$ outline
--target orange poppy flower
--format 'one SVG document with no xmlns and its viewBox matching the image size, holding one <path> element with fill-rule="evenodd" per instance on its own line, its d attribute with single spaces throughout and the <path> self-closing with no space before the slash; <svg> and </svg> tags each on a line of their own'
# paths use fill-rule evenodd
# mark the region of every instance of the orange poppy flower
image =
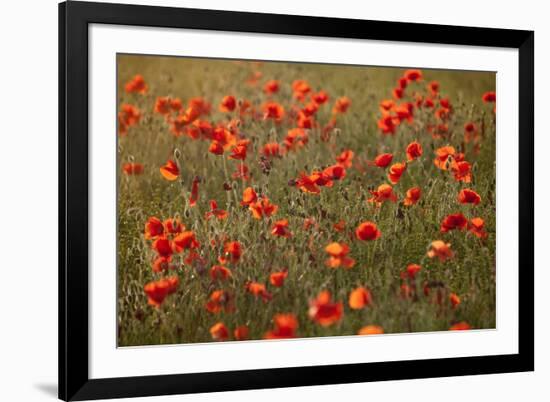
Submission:
<svg viewBox="0 0 550 402">
<path fill-rule="evenodd" d="M 211 327 L 209 331 L 212 337 L 212 339 L 219 341 L 223 341 L 227 340 L 229 336 L 229 332 L 227 328 L 222 322 L 218 322 Z"/>
<path fill-rule="evenodd" d="M 270 274 L 270 284 L 276 287 L 282 287 L 284 284 L 284 282 L 288 275 L 288 270 L 284 270 L 279 272 L 274 272 Z"/>
<path fill-rule="evenodd" d="M 170 240 L 165 237 L 157 237 L 154 241 L 152 245 L 152 248 L 160 255 L 158 256 L 168 257 L 172 255 L 173 253 L 172 242 L 171 244 Z"/>
<path fill-rule="evenodd" d="M 240 242 L 236 241 L 231 241 L 224 244 L 224 252 L 229 258 L 230 262 L 234 263 L 234 264 L 238 262 L 240 259 L 242 255 L 242 246 Z"/>
<path fill-rule="evenodd" d="M 233 333 L 234 338 L 238 341 L 247 340 L 249 337 L 249 330 L 247 326 L 245 325 L 241 325 L 236 328 Z"/>
<path fill-rule="evenodd" d="M 407 166 L 405 163 L 394 163 L 390 168 L 388 174 L 388 178 L 392 184 L 397 184 L 400 179 L 402 175 L 405 171 Z"/>
<path fill-rule="evenodd" d="M 233 111 L 236 107 L 237 103 L 235 97 L 230 95 L 228 95 L 223 97 L 221 102 L 219 106 L 219 110 L 224 113 L 228 113 Z"/>
<path fill-rule="evenodd" d="M 148 239 L 153 239 L 164 234 L 164 227 L 162 221 L 159 219 L 155 217 L 150 217 L 147 221 L 145 225 L 145 238 Z"/>
<path fill-rule="evenodd" d="M 362 309 L 368 306 L 372 303 L 372 299 L 371 294 L 369 290 L 363 287 L 358 287 L 351 292 L 349 296 L 349 305 L 351 309 L 358 310 Z"/>
<path fill-rule="evenodd" d="M 318 105 L 320 105 L 324 104 L 329 100 L 329 96 L 328 95 L 325 91 L 321 90 L 319 92 L 311 94 L 311 98 L 313 102 L 314 102 Z"/>
<path fill-rule="evenodd" d="M 295 332 L 298 327 L 298 321 L 295 315 L 291 313 L 285 314 L 276 314 L 273 319 L 274 325 L 275 328 L 264 335 L 264 339 L 280 339 L 293 338 L 297 336 Z"/>
<path fill-rule="evenodd" d="M 319 229 L 318 228 L 319 226 L 316 221 L 315 218 L 309 217 L 307 218 L 305 218 L 303 222 L 303 230 L 308 230 L 311 228 Z"/>
<path fill-rule="evenodd" d="M 288 229 L 288 221 L 287 219 L 283 219 L 275 222 L 271 232 L 274 236 L 284 237 L 288 238 L 292 236 L 292 234 Z"/>
<path fill-rule="evenodd" d="M 325 264 L 331 268 L 337 268 L 341 266 L 345 268 L 351 268 L 355 265 L 355 260 L 347 256 L 350 250 L 348 245 L 344 243 L 333 242 L 329 244 L 325 247 L 325 251 L 331 256 L 326 260 Z"/>
<path fill-rule="evenodd" d="M 292 84 L 293 97 L 296 99 L 301 100 L 305 99 L 305 95 L 311 91 L 311 89 L 307 81 L 303 80 L 295 80 Z"/>
<path fill-rule="evenodd" d="M 484 223 L 485 223 L 483 219 L 479 217 L 475 217 L 470 220 L 469 225 L 469 231 L 479 238 L 483 239 L 487 237 L 488 235 L 486 231 L 484 229 Z"/>
<path fill-rule="evenodd" d="M 182 232 L 185 228 L 185 226 L 178 220 L 180 219 L 172 218 L 168 218 L 163 222 L 164 228 L 165 228 L 167 233 L 172 234 L 178 234 Z"/>
<path fill-rule="evenodd" d="M 377 325 L 368 325 L 363 327 L 358 331 L 358 335 L 374 335 L 383 334 L 384 332 L 382 327 Z"/>
<path fill-rule="evenodd" d="M 295 181 L 296 186 L 302 191 L 307 193 L 316 194 L 320 194 L 320 189 L 317 185 L 317 182 L 320 177 L 318 174 L 309 176 L 304 173 L 301 173 L 300 178 Z"/>
<path fill-rule="evenodd" d="M 422 74 L 421 70 L 415 69 L 405 70 L 404 77 L 409 81 L 421 81 L 422 79 Z"/>
<path fill-rule="evenodd" d="M 382 184 L 375 190 L 371 190 L 370 193 L 374 196 L 367 200 L 368 202 L 380 204 L 385 201 L 390 201 L 394 202 L 397 200 L 397 196 L 393 191 L 393 187 L 387 184 Z"/>
<path fill-rule="evenodd" d="M 436 156 L 434 163 L 439 169 L 446 170 L 448 169 L 452 162 L 456 153 L 456 151 L 454 147 L 448 145 L 443 147 L 438 148 L 435 152 Z"/>
<path fill-rule="evenodd" d="M 381 235 L 380 229 L 379 231 L 375 223 L 369 221 L 365 221 L 358 226 L 355 233 L 357 238 L 361 240 L 368 241 L 374 240 L 379 238 Z"/>
<path fill-rule="evenodd" d="M 406 121 L 410 123 L 413 121 L 414 104 L 407 102 L 394 107 L 394 112 L 398 121 L 401 122 Z"/>
<path fill-rule="evenodd" d="M 144 287 L 144 291 L 148 298 L 148 304 L 157 308 L 162 304 L 167 296 L 176 292 L 179 285 L 179 276 L 173 276 L 160 280 L 147 283 Z"/>
<path fill-rule="evenodd" d="M 125 91 L 128 93 L 133 93 L 144 94 L 147 92 L 148 88 L 143 76 L 140 74 L 136 74 L 132 79 L 125 84 Z"/>
<path fill-rule="evenodd" d="M 454 229 L 463 230 L 467 227 L 468 221 L 461 212 L 454 214 L 450 214 L 444 218 L 441 224 L 440 231 L 444 233 Z"/>
<path fill-rule="evenodd" d="M 264 302 L 271 300 L 272 296 L 267 290 L 265 285 L 261 283 L 255 282 L 248 282 L 245 286 L 246 291 L 256 297 L 261 297 Z"/>
<path fill-rule="evenodd" d="M 262 109 L 264 113 L 264 119 L 272 119 L 276 121 L 281 121 L 285 113 L 283 106 L 276 102 L 266 102 L 262 107 Z"/>
<path fill-rule="evenodd" d="M 167 97 L 157 97 L 155 103 L 154 108 L 154 112 L 163 115 L 167 115 L 171 113 L 172 111 L 171 105 L 171 101 L 170 97 L 165 96 Z"/>
<path fill-rule="evenodd" d="M 226 210 L 220 209 L 219 209 L 216 201 L 214 200 L 210 200 L 210 208 L 211 210 L 204 215 L 207 220 L 213 217 L 215 217 L 220 220 L 224 220 L 228 217 L 228 213 Z"/>
<path fill-rule="evenodd" d="M 470 330 L 471 328 L 471 327 L 467 322 L 463 321 L 457 323 L 452 325 L 452 326 L 448 329 L 452 331 L 459 330 Z"/>
<path fill-rule="evenodd" d="M 459 304 L 460 306 L 461 301 L 460 297 L 456 294 L 455 293 L 451 293 L 449 296 L 449 300 L 451 304 L 452 308 L 456 308 Z"/>
<path fill-rule="evenodd" d="M 197 240 L 193 231 L 184 231 L 175 237 L 173 241 L 175 250 L 178 252 L 180 252 L 184 250 L 189 249 L 189 250 L 199 248 L 201 244 Z"/>
<path fill-rule="evenodd" d="M 437 257 L 441 262 L 443 262 L 451 258 L 452 258 L 453 254 L 450 243 L 446 243 L 441 240 L 436 240 L 431 243 L 430 249 L 427 254 L 429 258 L 433 258 Z"/>
<path fill-rule="evenodd" d="M 453 170 L 455 180 L 458 181 L 466 183 L 470 183 L 471 181 L 471 166 L 469 162 L 465 161 L 459 161 L 461 162 L 456 162 L 452 164 L 452 172 Z"/>
<path fill-rule="evenodd" d="M 208 312 L 216 314 L 222 311 L 228 313 L 233 312 L 234 310 L 233 298 L 231 294 L 223 290 L 214 290 L 211 294 L 205 306 Z"/>
<path fill-rule="evenodd" d="M 411 161 L 421 156 L 423 152 L 422 147 L 417 141 L 414 141 L 407 146 L 406 150 L 407 156 L 407 161 Z"/>
<path fill-rule="evenodd" d="M 418 187 L 415 187 L 408 189 L 406 193 L 406 197 L 403 202 L 405 206 L 410 206 L 416 204 L 419 200 L 421 196 L 421 189 Z"/>
<path fill-rule="evenodd" d="M 284 141 L 285 148 L 288 150 L 296 150 L 305 146 L 308 142 L 308 136 L 306 132 L 303 128 L 293 128 L 288 131 Z"/>
<path fill-rule="evenodd" d="M 472 204 L 476 205 L 480 203 L 481 202 L 481 198 L 479 194 L 473 190 L 469 189 L 463 189 L 459 192 L 458 199 L 459 203 L 464 204 Z"/>
<path fill-rule="evenodd" d="M 352 167 L 352 161 L 354 156 L 354 152 L 353 151 L 348 149 L 349 150 L 345 150 L 336 157 L 336 160 L 338 164 L 339 165 L 346 169 L 348 169 Z"/>
<path fill-rule="evenodd" d="M 210 276 L 212 280 L 225 280 L 232 276 L 232 274 L 230 270 L 226 267 L 222 265 L 215 265 L 211 267 L 210 272 Z"/>
<path fill-rule="evenodd" d="M 278 92 L 279 90 L 279 81 L 275 80 L 270 80 L 265 83 L 263 90 L 266 94 L 273 94 Z"/>
<path fill-rule="evenodd" d="M 488 103 L 496 102 L 496 94 L 494 91 L 490 91 L 483 94 L 482 97 L 483 102 Z"/>
<path fill-rule="evenodd" d="M 267 145 L 266 143 L 262 149 L 262 154 L 267 157 L 273 158 L 274 157 L 280 157 L 281 155 L 280 147 L 278 143 L 268 143 Z"/>
<path fill-rule="evenodd" d="M 386 168 L 392 161 L 393 157 L 393 154 L 389 153 L 384 153 L 377 156 L 376 157 L 373 162 L 375 166 L 382 168 Z"/>
<path fill-rule="evenodd" d="M 351 100 L 348 97 L 344 96 L 337 99 L 333 107 L 333 113 L 339 113 L 341 114 L 346 113 L 351 104 Z"/>
<path fill-rule="evenodd" d="M 257 201 L 258 198 L 256 193 L 252 187 L 247 187 L 243 192 L 243 198 L 241 202 L 241 205 L 245 206 L 249 206 Z"/>
<path fill-rule="evenodd" d="M 165 165 L 160 168 L 160 172 L 163 177 L 167 180 L 172 181 L 176 180 L 178 177 L 180 172 L 177 163 L 172 160 L 168 160 Z"/>
<path fill-rule="evenodd" d="M 256 202 L 249 205 L 249 208 L 252 214 L 255 219 L 260 219 L 264 217 L 269 217 L 275 214 L 278 209 L 277 205 L 271 203 L 267 197 L 263 197 Z"/>
<path fill-rule="evenodd" d="M 189 202 L 189 206 L 191 207 L 195 206 L 199 198 L 199 183 L 201 182 L 201 178 L 199 176 L 195 176 L 192 181 Z"/>
<path fill-rule="evenodd" d="M 318 294 L 317 298 L 310 301 L 310 306 L 308 312 L 309 317 L 318 324 L 324 327 L 330 326 L 341 320 L 343 315 L 343 302 L 332 302 L 330 291 L 323 291 Z"/>
</svg>

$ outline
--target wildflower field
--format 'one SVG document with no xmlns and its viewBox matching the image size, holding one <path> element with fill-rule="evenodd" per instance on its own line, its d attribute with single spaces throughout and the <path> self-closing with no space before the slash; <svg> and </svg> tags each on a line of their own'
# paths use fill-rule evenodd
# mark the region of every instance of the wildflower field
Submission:
<svg viewBox="0 0 550 402">
<path fill-rule="evenodd" d="M 456 330 L 496 328 L 495 203 L 495 73 L 272 62 L 260 62 L 130 55 L 118 55 L 118 235 L 117 254 L 118 346 L 122 346 Z"/>
</svg>

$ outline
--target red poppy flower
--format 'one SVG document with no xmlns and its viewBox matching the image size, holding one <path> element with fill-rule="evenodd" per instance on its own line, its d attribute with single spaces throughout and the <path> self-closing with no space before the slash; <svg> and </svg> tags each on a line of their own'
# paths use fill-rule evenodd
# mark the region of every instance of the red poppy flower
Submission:
<svg viewBox="0 0 550 402">
<path fill-rule="evenodd" d="M 471 328 L 471 327 L 467 322 L 463 321 L 457 323 L 452 325 L 452 326 L 448 329 L 453 331 L 458 330 L 470 330 Z"/>
<path fill-rule="evenodd" d="M 454 229 L 463 230 L 467 227 L 468 221 L 461 212 L 456 214 L 450 214 L 444 218 L 441 224 L 440 231 L 444 233 Z"/>
<path fill-rule="evenodd" d="M 292 84 L 293 97 L 299 100 L 303 100 L 305 97 L 305 95 L 311 91 L 311 89 L 307 81 L 303 80 L 295 80 Z"/>
<path fill-rule="evenodd" d="M 278 272 L 274 272 L 270 274 L 270 284 L 276 287 L 282 287 L 288 275 L 288 270 Z"/>
<path fill-rule="evenodd" d="M 148 304 L 157 308 L 162 304 L 167 296 L 171 294 L 175 293 L 179 285 L 179 276 L 173 276 L 157 281 L 149 282 L 144 286 L 144 290 L 148 298 Z"/>
<path fill-rule="evenodd" d="M 382 132 L 384 134 L 395 134 L 396 130 L 396 125 L 394 120 L 392 116 L 388 115 L 384 115 L 386 116 L 382 116 L 378 121 L 377 124 L 379 128 Z"/>
<path fill-rule="evenodd" d="M 164 234 L 164 227 L 162 221 L 159 219 L 155 217 L 150 217 L 147 221 L 145 225 L 145 238 L 148 239 L 153 239 Z"/>
<path fill-rule="evenodd" d="M 241 202 L 241 205 L 246 206 L 248 206 L 256 202 L 258 198 L 256 193 L 252 187 L 247 187 L 243 192 L 243 198 Z"/>
<path fill-rule="evenodd" d="M 421 266 L 417 264 L 409 264 L 406 269 L 406 277 L 407 275 L 410 279 L 414 279 L 415 278 L 417 273 L 420 272 L 421 268 Z"/>
<path fill-rule="evenodd" d="M 278 92 L 279 90 L 279 82 L 276 80 L 270 80 L 265 83 L 263 90 L 266 94 L 273 94 Z"/>
<path fill-rule="evenodd" d="M 397 184 L 400 179 L 402 175 L 405 171 L 407 166 L 405 163 L 394 163 L 390 168 L 388 174 L 388 178 L 392 184 Z"/>
<path fill-rule="evenodd" d="M 389 153 L 384 153 L 379 155 L 375 158 L 373 162 L 375 166 L 382 168 L 386 168 L 392 161 L 393 158 L 393 154 Z"/>
<path fill-rule="evenodd" d="M 172 242 L 171 244 L 170 240 L 165 237 L 157 237 L 154 241 L 152 245 L 152 248 L 160 255 L 158 256 L 168 257 L 172 255 L 173 253 Z"/>
<path fill-rule="evenodd" d="M 243 163 L 239 164 L 238 165 L 234 173 L 230 176 L 234 179 L 241 179 L 244 181 L 248 181 L 250 180 L 249 169 L 247 165 Z"/>
<path fill-rule="evenodd" d="M 205 306 L 208 312 L 216 314 L 222 311 L 229 313 L 234 312 L 235 306 L 234 308 L 233 298 L 231 294 L 223 290 L 214 290 L 211 294 Z"/>
<path fill-rule="evenodd" d="M 222 145 L 217 141 L 213 140 L 210 144 L 208 151 L 213 154 L 217 155 L 221 155 L 224 153 L 224 149 Z"/>
<path fill-rule="evenodd" d="M 184 231 L 176 236 L 173 241 L 175 250 L 179 253 L 184 250 L 191 249 L 195 249 L 200 247 L 200 244 L 196 238 L 194 231 Z"/>
<path fill-rule="evenodd" d="M 123 123 L 126 126 L 132 126 L 138 124 L 140 120 L 141 116 L 141 112 L 137 107 L 130 104 L 124 104 L 121 106 L 121 110 L 119 114 L 119 121 Z"/>
<path fill-rule="evenodd" d="M 292 234 L 288 229 L 288 221 L 287 219 L 283 219 L 275 222 L 271 232 L 274 236 L 284 237 L 288 238 L 292 236 Z"/>
<path fill-rule="evenodd" d="M 438 81 L 431 81 L 428 85 L 427 87 L 428 89 L 432 94 L 434 96 L 438 94 L 440 87 L 440 85 Z"/>
<path fill-rule="evenodd" d="M 328 95 L 325 91 L 322 90 L 318 92 L 311 95 L 311 99 L 317 104 L 320 105 L 324 104 L 329 100 L 329 96 Z"/>
<path fill-rule="evenodd" d="M 316 194 L 320 194 L 320 189 L 317 185 L 317 182 L 320 176 L 319 174 L 309 176 L 302 172 L 300 176 L 295 182 L 297 187 L 302 191 L 307 193 Z"/>
<path fill-rule="evenodd" d="M 392 186 L 387 184 L 382 184 L 375 190 L 371 190 L 370 193 L 374 196 L 367 200 L 368 202 L 380 204 L 386 201 L 390 201 L 394 202 L 397 201 L 397 197 L 393 190 Z"/>
<path fill-rule="evenodd" d="M 343 167 L 343 168 L 348 169 L 352 167 L 352 161 L 354 157 L 354 153 L 353 151 L 348 149 L 343 151 L 336 158 L 337 164 Z"/>
<path fill-rule="evenodd" d="M 153 262 L 152 268 L 154 272 L 158 273 L 166 271 L 175 268 L 174 266 L 169 263 L 173 260 L 171 256 L 158 256 Z"/>
<path fill-rule="evenodd" d="M 235 340 L 239 341 L 246 340 L 249 338 L 249 330 L 247 326 L 245 325 L 241 325 L 236 328 L 233 332 L 233 337 L 234 335 Z"/>
<path fill-rule="evenodd" d="M 222 322 L 218 322 L 211 327 L 209 331 L 212 337 L 212 339 L 219 341 L 223 341 L 227 340 L 229 336 L 229 332 L 227 328 Z"/>
<path fill-rule="evenodd" d="M 453 163 L 451 168 L 454 174 L 455 180 L 460 182 L 469 183 L 471 182 L 471 166 L 469 162 L 465 161 L 462 161 Z"/>
<path fill-rule="evenodd" d="M 362 309 L 368 306 L 372 303 L 372 298 L 371 294 L 369 290 L 363 287 L 358 287 L 351 292 L 349 296 L 349 305 L 351 309 L 358 310 Z"/>
<path fill-rule="evenodd" d="M 216 201 L 211 199 L 210 204 L 210 211 L 205 214 L 205 218 L 208 219 L 215 217 L 220 220 L 224 220 L 228 217 L 228 213 L 226 210 L 220 209 L 219 209 Z"/>
<path fill-rule="evenodd" d="M 374 240 L 379 238 L 381 235 L 380 229 L 379 231 L 375 223 L 369 221 L 365 221 L 358 226 L 355 233 L 357 238 L 361 240 L 368 241 Z"/>
<path fill-rule="evenodd" d="M 346 222 L 342 219 L 341 220 L 334 224 L 333 225 L 333 229 L 337 232 L 342 232 L 344 231 L 346 226 Z"/>
<path fill-rule="evenodd" d="M 144 94 L 147 92 L 148 88 L 143 76 L 140 74 L 136 74 L 132 79 L 125 84 L 125 91 L 128 93 L 133 93 Z"/>
<path fill-rule="evenodd" d="M 326 260 L 325 264 L 331 268 L 337 268 L 341 266 L 348 269 L 353 267 L 356 261 L 348 256 L 350 250 L 348 245 L 344 243 L 333 242 L 329 244 L 325 247 L 325 251 L 331 256 Z"/>
<path fill-rule="evenodd" d="M 323 327 L 330 326 L 340 321 L 343 315 L 343 302 L 332 302 L 330 291 L 323 291 L 318 294 L 317 298 L 312 300 L 310 303 L 308 314 L 311 319 Z"/>
<path fill-rule="evenodd" d="M 484 229 L 484 225 L 485 223 L 483 219 L 479 217 L 475 217 L 470 220 L 469 225 L 469 231 L 479 238 L 483 239 L 484 237 L 485 239 L 488 235 L 487 233 Z"/>
<path fill-rule="evenodd" d="M 351 100 L 348 97 L 344 96 L 337 99 L 333 107 L 333 113 L 339 113 L 341 114 L 346 113 L 351 104 Z"/>
<path fill-rule="evenodd" d="M 226 95 L 228 96 L 224 96 L 220 104 L 219 109 L 221 112 L 228 113 L 233 111 L 236 107 L 237 103 L 235 97 L 230 95 Z"/>
<path fill-rule="evenodd" d="M 178 220 L 180 219 L 172 218 L 168 218 L 163 222 L 164 228 L 165 228 L 167 233 L 172 234 L 178 234 L 182 232 L 185 228 L 185 226 Z"/>
<path fill-rule="evenodd" d="M 265 285 L 261 283 L 255 282 L 249 282 L 244 286 L 248 293 L 249 293 L 256 297 L 256 298 L 261 297 L 264 302 L 271 300 L 272 296 L 267 290 Z"/>
<path fill-rule="evenodd" d="M 296 150 L 301 148 L 305 146 L 308 142 L 308 136 L 306 132 L 303 128 L 295 128 L 289 130 L 284 140 L 284 145 L 287 150 Z"/>
<path fill-rule="evenodd" d="M 298 327 L 298 321 L 295 315 L 291 313 L 285 314 L 276 314 L 273 319 L 274 325 L 275 328 L 264 335 L 264 339 L 280 339 L 293 338 L 297 336 L 295 332 Z"/>
<path fill-rule="evenodd" d="M 277 205 L 271 203 L 267 197 L 262 197 L 259 201 L 249 204 L 249 208 L 252 214 L 255 219 L 261 219 L 264 217 L 269 217 L 275 214 L 278 209 Z"/>
<path fill-rule="evenodd" d="M 459 203 L 464 204 L 472 204 L 476 205 L 480 203 L 481 202 L 481 198 L 479 194 L 473 190 L 469 189 L 463 189 L 459 192 L 458 199 Z"/>
<path fill-rule="evenodd" d="M 416 140 L 408 145 L 406 150 L 407 156 L 407 161 L 411 161 L 421 156 L 423 152 L 422 147 Z"/>
<path fill-rule="evenodd" d="M 451 258 L 452 258 L 453 254 L 450 243 L 446 243 L 440 240 L 436 240 L 431 243 L 430 248 L 427 254 L 429 258 L 433 258 L 437 257 L 441 262 L 443 262 Z"/>
<path fill-rule="evenodd" d="M 262 153 L 264 156 L 272 158 L 281 156 L 281 154 L 280 147 L 278 143 L 268 143 L 267 145 L 266 143 L 262 149 Z"/>
<path fill-rule="evenodd" d="M 237 263 L 242 255 L 242 246 L 240 242 L 236 241 L 231 241 L 224 244 L 224 251 L 225 255 L 229 257 L 230 262 L 235 263 Z"/>
<path fill-rule="evenodd" d="M 421 196 L 421 189 L 418 187 L 415 187 L 408 189 L 406 193 L 406 197 L 403 202 L 405 206 L 410 206 L 416 204 L 419 200 Z"/>
<path fill-rule="evenodd" d="M 438 148 L 435 152 L 436 156 L 434 163 L 439 169 L 446 170 L 448 169 L 452 162 L 456 153 L 455 148 L 449 145 L 442 147 Z"/>
<path fill-rule="evenodd" d="M 416 69 L 405 70 L 404 77 L 409 81 L 421 81 L 422 79 L 422 73 L 420 70 Z"/>
<path fill-rule="evenodd" d="M 248 146 L 250 144 L 250 140 L 239 140 L 235 146 L 231 149 L 231 155 L 229 155 L 229 158 L 238 160 L 242 160 L 246 159 Z"/>
<path fill-rule="evenodd" d="M 451 293 L 449 296 L 449 300 L 451 304 L 452 308 L 454 308 L 458 307 L 459 304 L 460 306 L 461 301 L 460 297 L 456 294 L 455 293 Z"/>
<path fill-rule="evenodd" d="M 165 165 L 160 168 L 160 172 L 163 177 L 167 180 L 172 181 L 176 180 L 178 177 L 180 172 L 177 163 L 172 160 L 168 160 Z"/>
<path fill-rule="evenodd" d="M 232 275 L 231 271 L 226 267 L 222 265 L 215 265 L 211 267 L 210 272 L 210 276 L 212 280 L 225 280 L 231 277 Z"/>
<path fill-rule="evenodd" d="M 395 99 L 402 99 L 404 95 L 404 89 L 400 87 L 397 87 L 393 89 L 392 94 Z"/>
<path fill-rule="evenodd" d="M 272 119 L 276 121 L 281 121 L 285 113 L 283 106 L 278 103 L 274 102 L 266 102 L 262 107 L 264 114 L 264 119 Z"/>
<path fill-rule="evenodd" d="M 191 207 L 195 206 L 199 198 L 199 184 L 201 180 L 199 176 L 195 176 L 192 181 L 189 202 L 189 206 Z"/>
<path fill-rule="evenodd" d="M 487 103 L 496 102 L 496 94 L 494 91 L 491 91 L 484 93 L 482 97 L 483 102 Z"/>
</svg>

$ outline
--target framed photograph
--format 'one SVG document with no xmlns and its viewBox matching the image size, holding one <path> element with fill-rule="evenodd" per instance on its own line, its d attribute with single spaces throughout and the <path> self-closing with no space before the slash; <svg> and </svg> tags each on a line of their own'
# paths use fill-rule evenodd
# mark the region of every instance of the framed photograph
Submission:
<svg viewBox="0 0 550 402">
<path fill-rule="evenodd" d="M 534 142 L 534 32 L 526 31 L 69 1 L 59 5 L 59 234 L 59 397 L 64 401 L 526 371 L 534 370 Z"/>
</svg>

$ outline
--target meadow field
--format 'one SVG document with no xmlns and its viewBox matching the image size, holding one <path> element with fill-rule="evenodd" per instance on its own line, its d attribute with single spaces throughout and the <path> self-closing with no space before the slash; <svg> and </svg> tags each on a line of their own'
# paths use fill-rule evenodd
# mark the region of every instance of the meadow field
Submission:
<svg viewBox="0 0 550 402">
<path fill-rule="evenodd" d="M 118 346 L 125 346 L 348 335 L 360 335 L 496 328 L 495 203 L 495 73 L 488 72 L 447 71 L 423 69 L 241 61 L 130 55 L 118 55 L 118 201 L 117 288 Z"/>
</svg>

